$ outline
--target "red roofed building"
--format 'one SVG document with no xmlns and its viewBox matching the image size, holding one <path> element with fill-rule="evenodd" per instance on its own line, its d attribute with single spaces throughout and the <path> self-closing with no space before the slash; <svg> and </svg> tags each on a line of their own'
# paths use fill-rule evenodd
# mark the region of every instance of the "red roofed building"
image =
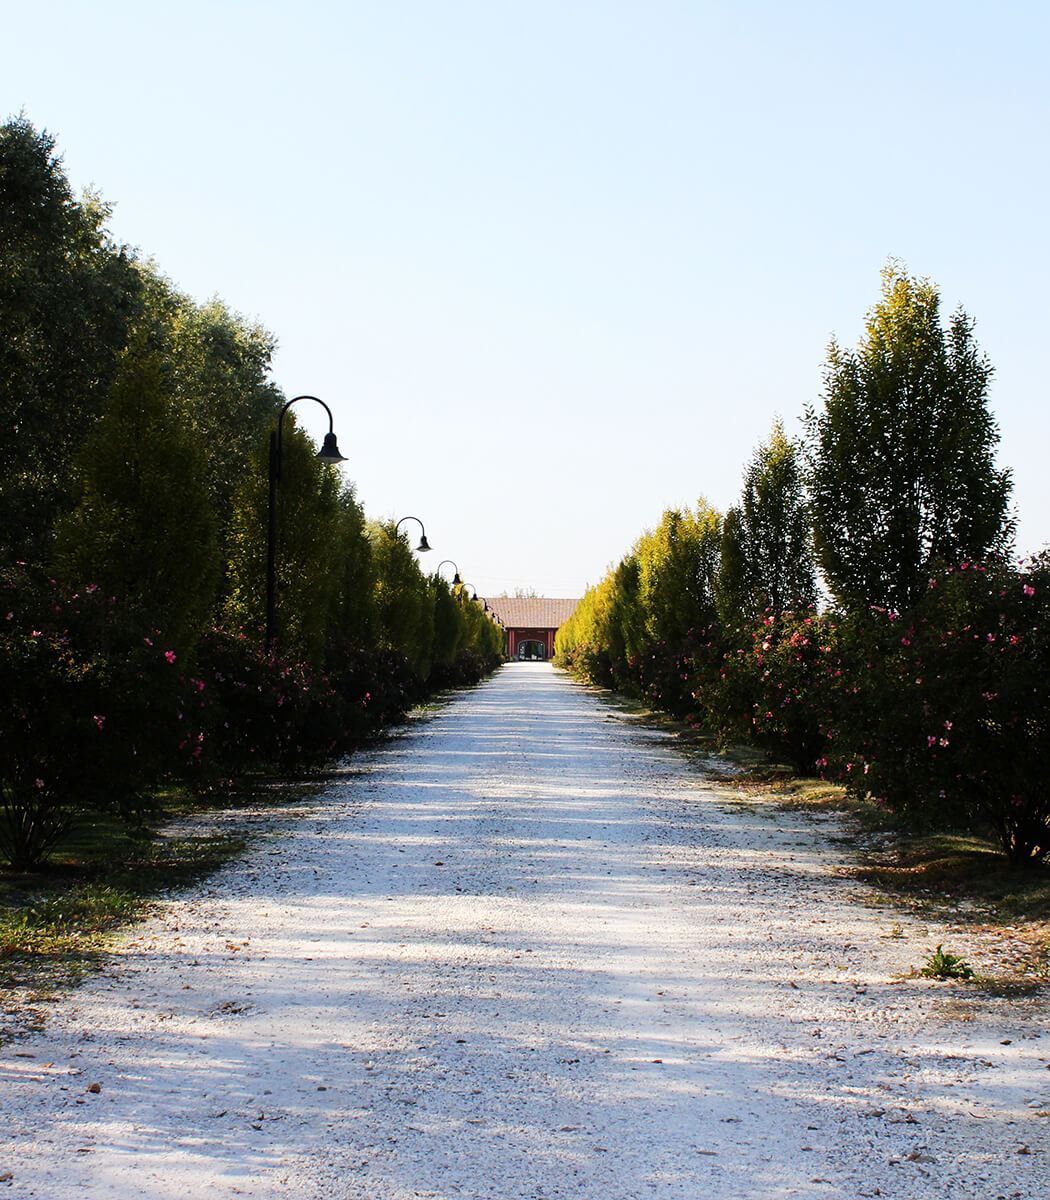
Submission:
<svg viewBox="0 0 1050 1200">
<path fill-rule="evenodd" d="M 567 621 L 579 603 L 578 599 L 491 597 L 486 599 L 490 610 L 506 627 L 505 652 L 509 658 L 549 659 L 553 656 L 555 635 L 559 627 Z"/>
</svg>

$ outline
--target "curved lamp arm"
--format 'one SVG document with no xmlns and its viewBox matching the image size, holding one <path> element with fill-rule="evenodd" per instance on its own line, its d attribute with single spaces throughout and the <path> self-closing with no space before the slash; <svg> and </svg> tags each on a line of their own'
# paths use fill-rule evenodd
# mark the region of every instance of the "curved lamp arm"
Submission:
<svg viewBox="0 0 1050 1200">
<path fill-rule="evenodd" d="M 439 563 L 436 569 L 435 573 L 439 573 L 442 566 L 447 564 L 454 566 L 454 576 L 451 582 L 451 587 L 460 586 L 462 582 L 459 573 L 458 565 L 452 560 L 447 559 Z"/>
<path fill-rule="evenodd" d="M 410 516 L 405 516 L 398 521 L 395 527 L 395 536 L 399 533 L 400 527 L 405 521 L 414 521 L 420 525 L 421 533 L 421 539 L 419 544 L 416 548 L 416 552 L 427 552 L 432 549 L 427 540 L 424 526 L 422 522 L 418 517 Z"/>
<path fill-rule="evenodd" d="M 276 469 L 276 479 L 280 479 L 283 433 L 283 421 L 286 413 L 292 405 L 302 400 L 310 400 L 322 405 L 329 418 L 329 431 L 324 437 L 321 449 L 317 455 L 318 459 L 327 464 L 333 464 L 347 460 L 339 450 L 334 432 L 334 423 L 332 411 L 325 402 L 316 396 L 303 394 L 290 399 L 282 406 L 277 421 L 275 442 L 271 433 L 271 446 L 275 449 Z"/>
</svg>

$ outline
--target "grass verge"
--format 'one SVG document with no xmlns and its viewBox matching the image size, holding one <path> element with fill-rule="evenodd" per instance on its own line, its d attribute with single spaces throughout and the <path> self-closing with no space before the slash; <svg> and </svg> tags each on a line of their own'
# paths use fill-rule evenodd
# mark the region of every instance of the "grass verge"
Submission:
<svg viewBox="0 0 1050 1200">
<path fill-rule="evenodd" d="M 0 867 L 0 1043 L 42 1023 L 41 1005 L 55 998 L 57 992 L 76 984 L 101 964 L 122 928 L 148 915 L 159 894 L 206 877 L 246 848 L 249 834 L 227 821 L 177 837 L 164 831 L 175 820 L 215 810 L 187 791 L 175 790 L 162 794 L 148 824 L 134 831 L 115 818 L 97 817 L 77 824 L 40 871 L 26 873 Z M 290 789 L 224 796 L 223 807 L 283 801 Z M 296 798 L 302 797 L 302 786 L 292 789 Z"/>
</svg>

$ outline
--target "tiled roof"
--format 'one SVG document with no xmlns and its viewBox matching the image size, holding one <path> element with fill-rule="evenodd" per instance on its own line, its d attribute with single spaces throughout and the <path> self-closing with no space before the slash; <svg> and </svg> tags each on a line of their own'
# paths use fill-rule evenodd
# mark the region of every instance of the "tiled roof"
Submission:
<svg viewBox="0 0 1050 1200">
<path fill-rule="evenodd" d="M 496 597 L 486 597 L 489 607 L 503 622 L 508 628 L 557 629 L 568 620 L 579 603 L 579 599 Z"/>
</svg>

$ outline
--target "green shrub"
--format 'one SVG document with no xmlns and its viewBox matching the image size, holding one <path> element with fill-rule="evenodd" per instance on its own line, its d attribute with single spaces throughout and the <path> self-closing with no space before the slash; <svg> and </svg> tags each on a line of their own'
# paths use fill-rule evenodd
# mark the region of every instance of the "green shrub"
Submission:
<svg viewBox="0 0 1050 1200">
<path fill-rule="evenodd" d="M 73 592 L 51 582 L 35 583 L 22 570 L 5 572 L 0 589 L 0 850 L 17 869 L 35 868 L 80 815 L 111 810 L 130 820 L 149 805 L 153 789 L 162 779 L 185 771 L 200 751 L 201 735 L 192 720 L 191 695 L 181 673 L 177 654 L 132 612 L 91 583 Z"/>
<path fill-rule="evenodd" d="M 1044 858 L 1050 848 L 1050 791 L 1044 777 L 1045 748 L 1050 742 L 1050 563 L 1045 556 L 1020 568 L 1005 563 L 977 564 L 967 562 L 930 575 L 925 596 L 907 618 L 877 609 L 850 622 L 847 669 L 856 703 L 842 706 L 832 720 L 837 769 L 853 790 L 867 792 L 917 823 L 938 826 L 953 823 L 992 829 L 1012 862 Z"/>
</svg>

